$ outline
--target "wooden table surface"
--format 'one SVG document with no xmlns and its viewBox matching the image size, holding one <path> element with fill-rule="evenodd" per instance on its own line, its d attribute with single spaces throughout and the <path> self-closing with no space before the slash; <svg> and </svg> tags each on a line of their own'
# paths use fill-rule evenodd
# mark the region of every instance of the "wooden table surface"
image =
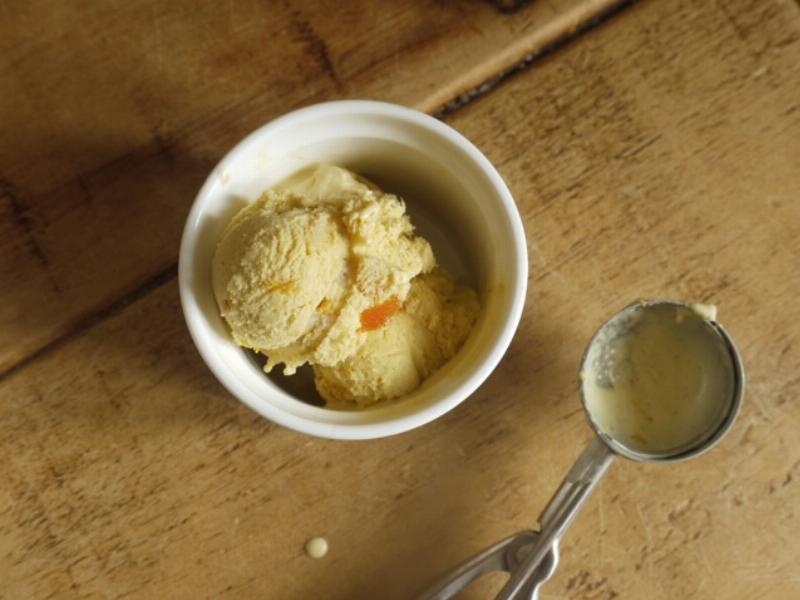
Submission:
<svg viewBox="0 0 800 600">
<path fill-rule="evenodd" d="M 729 436 L 708 455 L 670 467 L 617 461 L 562 543 L 562 563 L 541 598 L 800 598 L 800 5 L 796 0 L 622 1 L 606 0 L 347 2 L 44 2 L 24 3 L 0 2 L 0 125 L 0 598 L 410 598 L 460 560 L 503 536 L 534 525 L 536 517 L 590 435 L 574 388 L 578 361 L 588 337 L 608 315 L 635 298 L 659 296 L 715 303 L 742 353 L 748 377 L 744 410 Z M 531 273 L 526 307 L 515 340 L 495 373 L 468 401 L 435 423 L 389 439 L 348 443 L 311 438 L 271 424 L 232 399 L 205 368 L 188 337 L 179 306 L 176 281 L 177 243 L 192 198 L 211 166 L 245 133 L 292 108 L 345 96 L 389 100 L 431 112 L 465 134 L 494 162 L 512 190 L 526 227 Z M 315 562 L 301 548 L 315 534 L 329 539 L 330 554 Z M 490 598 L 503 579 L 492 575 L 459 597 Z"/>
</svg>

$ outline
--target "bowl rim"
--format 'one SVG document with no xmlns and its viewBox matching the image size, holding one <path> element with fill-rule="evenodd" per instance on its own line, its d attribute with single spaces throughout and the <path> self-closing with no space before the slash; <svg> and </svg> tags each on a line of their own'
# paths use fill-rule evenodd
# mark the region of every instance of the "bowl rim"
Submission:
<svg viewBox="0 0 800 600">
<path fill-rule="evenodd" d="M 527 243 L 520 215 L 510 191 L 496 169 L 478 148 L 457 130 L 427 114 L 404 106 L 374 100 L 337 100 L 310 105 L 284 114 L 259 127 L 239 141 L 212 169 L 195 197 L 185 223 L 179 251 L 178 276 L 182 312 L 194 344 L 206 365 L 229 393 L 259 414 L 278 424 L 302 433 L 332 439 L 371 439 L 402 433 L 428 423 L 450 411 L 470 396 L 491 374 L 508 348 L 521 318 L 527 291 L 528 271 Z M 222 168 L 260 139 L 292 122 L 345 114 L 399 119 L 426 130 L 458 147 L 489 181 L 499 200 L 513 235 L 511 240 L 515 259 L 511 307 L 483 362 L 448 395 L 413 412 L 372 423 L 336 424 L 316 421 L 285 411 L 254 393 L 229 371 L 212 350 L 213 342 L 209 339 L 200 309 L 195 303 L 191 275 L 195 267 L 194 250 L 199 221 L 205 207 L 204 199 L 208 198 Z"/>
</svg>

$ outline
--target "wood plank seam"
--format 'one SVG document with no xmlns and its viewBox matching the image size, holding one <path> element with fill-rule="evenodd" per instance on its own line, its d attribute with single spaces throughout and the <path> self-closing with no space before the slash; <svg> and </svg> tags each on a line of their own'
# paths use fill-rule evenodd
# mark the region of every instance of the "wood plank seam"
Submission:
<svg viewBox="0 0 800 600">
<path fill-rule="evenodd" d="M 90 329 L 109 318 L 119 313 L 128 306 L 136 302 L 166 284 L 175 280 L 177 276 L 177 261 L 139 286 L 134 290 L 108 305 L 101 310 L 93 313 L 80 321 L 71 329 L 64 334 L 52 340 L 27 356 L 4 371 L 0 373 L 0 383 L 35 361 L 40 357 L 58 349 L 71 339 Z"/>
<path fill-rule="evenodd" d="M 460 94 L 433 113 L 434 117 L 441 119 L 455 112 L 479 97 L 491 91 L 499 85 L 525 70 L 536 62 L 541 60 L 560 50 L 580 36 L 601 25 L 635 4 L 641 0 L 621 0 L 617 3 L 611 5 L 591 18 L 578 24 L 578 26 L 532 52 L 510 66 L 501 70 L 481 83 Z M 511 12 L 520 9 L 515 7 Z"/>
</svg>

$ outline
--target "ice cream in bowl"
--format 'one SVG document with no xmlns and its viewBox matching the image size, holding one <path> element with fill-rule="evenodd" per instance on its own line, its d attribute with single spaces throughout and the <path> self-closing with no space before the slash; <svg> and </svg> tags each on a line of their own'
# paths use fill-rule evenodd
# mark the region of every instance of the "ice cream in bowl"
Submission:
<svg viewBox="0 0 800 600">
<path fill-rule="evenodd" d="M 505 352 L 520 318 L 527 283 L 527 253 L 522 225 L 511 194 L 492 165 L 468 140 L 440 121 L 411 109 L 378 102 L 346 101 L 322 104 L 295 111 L 265 125 L 238 144 L 212 172 L 195 200 L 185 227 L 180 253 L 179 276 L 182 305 L 191 336 L 208 367 L 234 396 L 270 420 L 308 434 L 341 439 L 366 439 L 399 433 L 431 421 L 461 403 L 487 378 Z"/>
</svg>

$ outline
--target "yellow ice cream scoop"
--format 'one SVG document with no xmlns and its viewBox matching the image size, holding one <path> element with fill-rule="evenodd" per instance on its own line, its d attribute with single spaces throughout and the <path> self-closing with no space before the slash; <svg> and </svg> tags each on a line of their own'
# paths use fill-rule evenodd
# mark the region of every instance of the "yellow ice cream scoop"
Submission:
<svg viewBox="0 0 800 600">
<path fill-rule="evenodd" d="M 271 191 L 265 194 L 255 203 L 242 211 L 227 228 L 214 256 L 212 271 L 214 290 L 222 315 L 230 327 L 234 340 L 240 345 L 257 350 L 279 348 L 292 344 L 310 331 L 315 324 L 316 310 L 326 298 L 337 295 L 336 288 L 346 276 L 348 266 L 349 242 L 334 211 L 326 207 L 306 207 L 302 197 L 286 192 Z"/>
<path fill-rule="evenodd" d="M 362 406 L 400 397 L 416 389 L 424 379 L 450 359 L 467 338 L 480 308 L 476 293 L 469 288 L 458 284 L 443 270 L 437 268 L 432 273 L 418 276 L 413 281 L 406 301 L 402 304 L 396 299 L 362 314 L 362 329 L 367 330 L 365 343 L 348 358 L 331 367 L 314 366 L 316 389 L 330 405 L 353 403 Z"/>
<path fill-rule="evenodd" d="M 435 370 L 452 357 L 466 338 L 479 310 L 476 293 L 455 283 L 444 271 L 431 272 L 437 264 L 429 243 L 415 234 L 402 200 L 345 169 L 325 164 L 297 173 L 238 213 L 226 228 L 216 250 L 212 267 L 213 286 L 220 311 L 237 343 L 267 356 L 266 372 L 282 362 L 286 376 L 307 362 L 315 368 L 317 389 L 330 406 L 344 404 L 351 408 L 394 398 L 412 391 Z"/>
</svg>

